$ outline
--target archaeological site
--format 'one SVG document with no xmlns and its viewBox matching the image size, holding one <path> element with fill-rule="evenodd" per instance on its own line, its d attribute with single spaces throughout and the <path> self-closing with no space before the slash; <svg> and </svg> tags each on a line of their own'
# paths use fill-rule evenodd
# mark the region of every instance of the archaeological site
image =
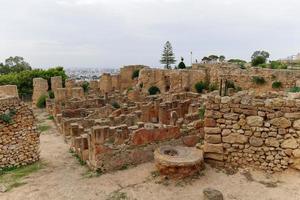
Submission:
<svg viewBox="0 0 300 200">
<path fill-rule="evenodd" d="M 24 103 L 19 97 L 17 85 L 0 85 L 0 166 L 2 170 L 18 169 L 38 163 L 40 176 L 47 176 L 50 183 L 43 188 L 51 187 L 53 176 L 62 181 L 64 185 L 79 185 L 82 189 L 90 184 L 97 185 L 97 190 L 101 190 L 101 184 L 104 188 L 100 199 L 167 199 L 147 194 L 143 197 L 143 190 L 137 191 L 136 184 L 151 189 L 156 184 L 163 190 L 168 190 L 168 184 L 182 185 L 192 191 L 198 191 L 194 186 L 199 180 L 198 188 L 202 192 L 200 183 L 206 186 L 203 191 L 204 199 L 244 199 L 230 192 L 230 187 L 234 187 L 233 182 L 241 181 L 241 188 L 253 183 L 245 199 L 253 199 L 251 191 L 258 189 L 255 193 L 258 199 L 263 199 L 264 187 L 267 188 L 270 198 L 265 199 L 273 199 L 271 188 L 275 190 L 281 182 L 273 177 L 280 177 L 287 173 L 299 178 L 300 162 L 300 93 L 288 89 L 300 87 L 300 71 L 288 69 L 241 68 L 238 64 L 225 63 L 197 63 L 188 69 L 159 69 L 141 65 L 124 66 L 115 74 L 103 73 L 99 80 L 81 81 L 54 76 L 48 80 L 34 77 L 32 101 Z M 4 179 L 0 179 L 1 191 L 11 195 L 3 197 L 10 200 L 14 197 Z M 109 186 L 104 184 L 116 179 L 115 175 L 120 177 L 118 188 L 113 189 Z M 142 183 L 122 184 L 140 177 L 146 178 Z M 52 194 L 41 199 L 63 199 L 65 194 L 59 197 Z M 267 176 L 266 180 L 256 180 L 251 173 L 256 173 L 256 176 Z M 300 193 L 294 192 L 289 199 L 300 199 Z M 40 199 L 39 191 L 26 199 Z M 278 200 L 289 190 L 280 191 Z M 84 176 L 92 177 L 86 182 L 81 180 Z M 79 199 L 70 194 L 66 199 Z M 36 176 L 36 184 L 43 178 Z M 75 187 L 74 195 L 81 190 Z M 57 170 L 60 174 L 49 176 Z M 280 83 L 280 87 L 274 87 L 274 83 Z M 67 178 L 75 176 L 75 180 Z M 22 192 L 30 192 L 28 188 Z M 185 199 L 182 197 L 169 199 Z M 176 192 L 176 186 L 171 191 Z M 87 199 L 97 199 L 91 196 Z M 45 109 L 40 108 L 43 103 Z M 192 185 L 186 187 L 187 182 Z M 19 187 L 11 191 L 18 191 Z"/>
</svg>

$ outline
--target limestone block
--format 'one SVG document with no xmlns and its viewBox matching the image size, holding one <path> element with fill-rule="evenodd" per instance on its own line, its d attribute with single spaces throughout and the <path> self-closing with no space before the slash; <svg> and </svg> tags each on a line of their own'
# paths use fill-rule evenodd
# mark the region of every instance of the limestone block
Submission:
<svg viewBox="0 0 300 200">
<path fill-rule="evenodd" d="M 263 139 L 262 138 L 258 138 L 258 137 L 253 136 L 251 137 L 250 137 L 249 141 L 250 145 L 254 146 L 255 147 L 259 147 L 263 145 Z"/>
<path fill-rule="evenodd" d="M 222 136 L 222 141 L 226 143 L 234 144 L 238 143 L 236 144 L 244 144 L 248 142 L 248 137 L 240 134 L 238 133 L 231 133 L 230 135 L 223 137 Z"/>
<path fill-rule="evenodd" d="M 261 127 L 263 124 L 263 118 L 259 116 L 250 116 L 246 118 L 247 124 L 252 127 Z"/>
<path fill-rule="evenodd" d="M 283 117 L 278 117 L 280 118 L 275 118 L 270 121 L 271 124 L 279 128 L 287 128 L 291 126 L 291 121 Z"/>
<path fill-rule="evenodd" d="M 295 149 L 299 146 L 297 142 L 294 138 L 290 138 L 290 139 L 285 140 L 281 145 L 282 148 L 287 149 Z"/>
</svg>

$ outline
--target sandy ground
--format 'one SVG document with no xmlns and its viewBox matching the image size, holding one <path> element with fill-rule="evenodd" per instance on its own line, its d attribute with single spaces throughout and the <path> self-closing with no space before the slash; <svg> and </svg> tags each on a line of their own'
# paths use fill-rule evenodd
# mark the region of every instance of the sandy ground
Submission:
<svg viewBox="0 0 300 200">
<path fill-rule="evenodd" d="M 220 170 L 207 166 L 203 173 L 194 179 L 190 179 L 182 181 L 174 181 L 166 180 L 156 175 L 154 163 L 149 163 L 143 164 L 136 167 L 121 171 L 97 176 L 88 177 L 89 171 L 85 166 L 81 166 L 77 160 L 69 153 L 68 144 L 65 143 L 62 137 L 57 131 L 52 121 L 47 119 L 47 114 L 43 112 L 36 112 L 40 123 L 49 124 L 52 128 L 41 134 L 41 161 L 47 165 L 41 170 L 24 179 L 26 184 L 19 187 L 15 188 L 8 192 L 0 194 L 0 200 L 70 200 L 109 200 L 126 199 L 149 200 L 199 200 L 203 199 L 202 190 L 207 187 L 212 187 L 219 190 L 223 193 L 225 199 L 238 200 L 300 200 L 300 172 L 289 170 L 283 173 L 270 175 L 257 171 L 246 172 L 243 168 L 231 176 L 223 170 Z"/>
</svg>

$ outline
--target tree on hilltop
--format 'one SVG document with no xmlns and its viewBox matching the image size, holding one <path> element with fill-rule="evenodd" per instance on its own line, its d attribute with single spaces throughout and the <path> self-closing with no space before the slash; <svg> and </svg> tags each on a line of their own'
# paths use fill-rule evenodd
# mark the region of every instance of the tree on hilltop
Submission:
<svg viewBox="0 0 300 200">
<path fill-rule="evenodd" d="M 167 41 L 164 46 L 164 47 L 161 60 L 160 59 L 161 64 L 164 64 L 166 69 L 171 69 L 171 64 L 174 64 L 176 62 L 174 52 L 173 54 L 173 49 L 171 43 L 168 41 Z"/>
</svg>

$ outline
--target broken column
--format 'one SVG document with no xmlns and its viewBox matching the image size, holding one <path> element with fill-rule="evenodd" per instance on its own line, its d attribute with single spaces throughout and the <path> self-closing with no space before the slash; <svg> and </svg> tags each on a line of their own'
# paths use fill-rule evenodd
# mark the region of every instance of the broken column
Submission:
<svg viewBox="0 0 300 200">
<path fill-rule="evenodd" d="M 56 77 L 51 77 L 51 90 L 54 92 L 56 89 L 61 88 L 63 87 L 62 82 L 62 77 L 60 76 L 54 76 Z"/>
</svg>

